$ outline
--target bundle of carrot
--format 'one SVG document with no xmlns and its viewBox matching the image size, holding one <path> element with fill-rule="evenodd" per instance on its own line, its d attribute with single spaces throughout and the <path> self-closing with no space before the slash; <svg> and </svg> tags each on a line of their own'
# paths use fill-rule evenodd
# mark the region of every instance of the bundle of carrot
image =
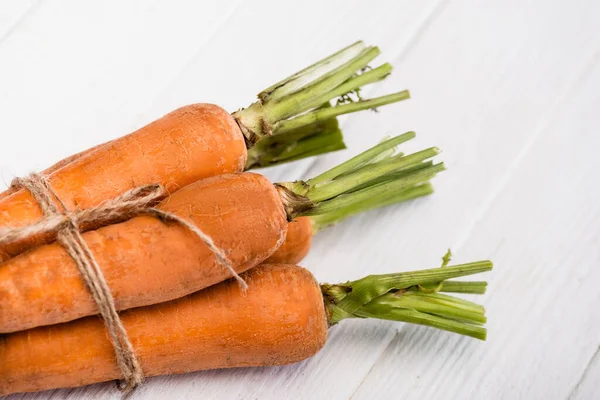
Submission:
<svg viewBox="0 0 600 400">
<path fill-rule="evenodd" d="M 305 216 L 319 228 L 362 211 L 429 194 L 432 190 L 428 181 L 444 168 L 443 163 L 435 164 L 429 160 L 439 152 L 434 147 L 408 155 L 394 153 L 396 146 L 413 138 L 416 134 L 409 132 L 387 140 L 310 180 L 273 184 L 264 177 L 250 172 L 222 175 L 198 181 L 178 190 L 156 207 L 189 220 L 207 234 L 218 247 L 224 251 L 236 272 L 243 272 L 272 257 L 290 263 L 304 255 L 313 233 L 308 229 L 290 236 L 292 242 L 285 245 L 288 222 L 299 216 Z M 164 223 L 150 216 L 139 216 L 126 221 L 89 231 L 81 235 L 94 255 L 113 294 L 117 310 L 150 305 L 179 298 L 227 279 L 232 275 L 218 261 L 216 254 L 183 226 Z M 0 333 L 14 332 L 39 326 L 60 323 L 98 313 L 97 306 L 92 299 L 69 253 L 58 242 L 36 248 L 4 261 L 0 269 L 0 297 L 10 300 L 0 302 Z"/>
<path fill-rule="evenodd" d="M 340 284 L 317 284 L 311 273 L 295 265 L 308 253 L 313 234 L 328 226 L 360 212 L 424 196 L 434 191 L 429 181 L 445 166 L 430 159 L 439 153 L 435 147 L 407 155 L 396 151 L 397 146 L 415 137 L 413 131 L 394 137 L 307 181 L 271 183 L 264 176 L 242 170 L 276 164 L 344 148 L 336 116 L 406 99 L 407 91 L 370 100 L 348 101 L 362 86 L 385 78 L 392 68 L 387 64 L 369 71 L 366 67 L 379 51 L 359 42 L 262 91 L 257 102 L 230 115 L 216 105 L 200 104 L 184 107 L 125 137 L 104 144 L 64 160 L 45 171 L 45 182 L 65 210 L 93 208 L 128 190 L 147 184 L 162 184 L 171 194 L 152 205 L 158 214 L 84 223 L 77 227 L 106 282 L 144 376 L 187 372 L 204 369 L 288 364 L 310 357 L 325 344 L 328 328 L 347 318 L 377 318 L 425 325 L 485 340 L 483 307 L 442 293 L 484 293 L 487 283 L 454 281 L 459 277 L 491 270 L 491 262 L 485 261 L 449 267 L 447 256 L 441 268 L 373 276 Z M 80 274 L 77 263 L 63 242 L 55 243 L 57 233 L 36 234 L 0 247 L 0 394 L 78 386 L 123 377 L 102 321 L 94 316 L 99 310 Z M 10 190 L 0 195 L 0 227 L 28 226 L 43 218 L 38 199 L 30 190 Z M 174 216 L 184 224 L 154 218 L 161 213 Z M 231 274 L 241 273 L 247 288 L 237 285 Z M 226 269 L 214 246 L 224 253 L 232 269 Z M 202 241 L 186 224 L 200 230 L 211 242 Z"/>
<path fill-rule="evenodd" d="M 245 108 L 230 114 L 220 107 L 210 104 L 196 104 L 183 107 L 122 138 L 104 144 L 62 162 L 51 168 L 47 177 L 49 184 L 68 210 L 93 207 L 132 188 L 146 184 L 162 184 L 170 192 L 201 179 L 221 174 L 239 172 L 250 168 L 272 165 L 343 148 L 344 144 L 335 118 L 340 115 L 373 108 L 407 99 L 410 93 L 404 91 L 372 99 L 349 102 L 350 93 L 357 92 L 361 87 L 384 79 L 392 70 L 390 63 L 368 70 L 369 63 L 379 54 L 380 49 L 358 42 L 261 91 L 256 102 Z M 41 211 L 29 192 L 21 190 L 7 192 L 0 200 L 0 226 L 20 226 L 29 224 L 41 218 Z M 53 241 L 53 237 L 34 235 L 26 241 L 0 247 L 0 262 L 37 245 Z M 79 227 L 83 231 L 98 228 L 92 224 Z M 333 106 L 329 101 L 342 99 Z"/>
</svg>

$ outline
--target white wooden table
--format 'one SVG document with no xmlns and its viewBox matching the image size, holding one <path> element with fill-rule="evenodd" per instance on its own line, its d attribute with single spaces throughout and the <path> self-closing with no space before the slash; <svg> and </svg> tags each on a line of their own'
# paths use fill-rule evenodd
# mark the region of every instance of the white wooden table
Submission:
<svg viewBox="0 0 600 400">
<path fill-rule="evenodd" d="M 287 367 L 214 371 L 150 379 L 132 398 L 147 399 L 350 399 L 600 399 L 600 289 L 600 4 L 599 0 L 377 1 L 302 1 L 295 4 L 273 1 L 155 1 L 0 0 L 0 170 L 3 181 L 40 169 L 72 153 L 126 133 L 185 103 L 211 101 L 232 110 L 253 100 L 256 92 L 274 81 L 360 38 L 383 49 L 379 60 L 392 62 L 396 71 L 387 81 L 366 90 L 372 96 L 409 87 L 414 99 L 381 109 L 380 114 L 363 113 L 342 119 L 349 150 L 267 171 L 275 181 L 311 176 L 379 141 L 386 134 L 417 130 L 417 147 L 440 146 L 449 170 L 435 179 L 436 195 L 358 217 L 319 234 L 305 264 L 321 281 L 339 281 L 376 273 L 437 266 L 445 250 L 451 246 L 457 263 L 489 258 L 495 262 L 487 295 L 477 299 L 489 310 L 488 342 L 480 342 L 448 333 L 396 323 L 350 320 L 332 330 L 327 346 L 313 359 Z M 120 398 L 112 383 L 13 398 Z"/>
</svg>

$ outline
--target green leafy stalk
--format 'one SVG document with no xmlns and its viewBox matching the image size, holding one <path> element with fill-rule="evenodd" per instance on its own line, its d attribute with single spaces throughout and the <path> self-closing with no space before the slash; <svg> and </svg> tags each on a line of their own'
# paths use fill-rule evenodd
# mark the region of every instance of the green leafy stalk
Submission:
<svg viewBox="0 0 600 400">
<path fill-rule="evenodd" d="M 314 186 L 324 182 L 330 181 L 354 170 L 373 161 L 380 161 L 376 157 L 390 150 L 394 150 L 397 146 L 416 137 L 416 132 L 407 132 L 392 138 L 384 141 L 373 147 L 329 170 L 307 181 L 307 184 Z"/>
<path fill-rule="evenodd" d="M 368 109 L 375 109 L 378 107 L 402 101 L 410 98 L 410 93 L 406 90 L 368 100 L 363 100 L 347 104 L 334 106 L 330 109 L 318 110 L 302 114 L 302 115 L 292 119 L 275 122 L 273 126 L 273 133 L 278 134 L 286 132 L 308 124 L 316 122 L 323 119 L 331 118 L 346 114 Z"/>
<path fill-rule="evenodd" d="M 484 307 L 468 301 L 440 293 L 441 292 L 470 293 L 483 293 L 487 285 L 485 282 L 471 282 L 447 281 L 450 279 L 484 272 L 492 269 L 492 263 L 487 260 L 473 263 L 409 272 L 380 275 L 372 275 L 358 280 L 336 285 L 325 284 L 321 285 L 331 325 L 335 324 L 346 318 L 374 318 L 413 323 L 437 328 L 484 340 L 486 336 L 486 329 L 482 326 L 486 321 Z M 436 285 L 436 290 L 425 289 L 427 285 Z"/>
<path fill-rule="evenodd" d="M 365 72 L 359 75 L 356 75 L 346 81 L 335 89 L 320 96 L 309 100 L 305 105 L 305 109 L 311 109 L 332 98 L 343 96 L 350 93 L 354 93 L 362 87 L 384 79 L 391 73 L 393 67 L 388 62 L 378 67 Z"/>
<path fill-rule="evenodd" d="M 291 94 L 305 86 L 319 76 L 323 76 L 355 57 L 367 47 L 362 41 L 358 41 L 302 70 L 262 91 L 258 96 L 262 102 L 276 100 Z"/>
<path fill-rule="evenodd" d="M 336 118 L 320 121 L 313 124 L 303 126 L 295 130 L 290 131 L 283 134 L 266 137 L 248 150 L 248 156 L 246 166 L 246 170 L 271 166 L 280 164 L 347 148 L 346 147 L 338 122 Z"/>
<path fill-rule="evenodd" d="M 315 232 L 324 227 L 361 212 L 402 202 L 432 193 L 433 189 L 428 181 L 445 169 L 443 163 L 435 164 L 428 159 L 439 153 L 435 147 L 407 155 L 396 153 L 396 146 L 415 137 L 413 131 L 387 140 L 314 178 L 306 181 L 285 182 L 277 184 L 290 220 L 299 215 L 310 216 Z"/>
<path fill-rule="evenodd" d="M 454 293 L 477 294 L 485 294 L 487 287 L 487 282 L 479 281 L 445 281 L 442 285 L 439 290 L 441 292 Z"/>
<path fill-rule="evenodd" d="M 330 211 L 324 210 L 324 207 L 320 209 L 314 210 L 308 213 L 312 224 L 312 230 L 314 234 L 329 226 L 339 222 L 351 216 L 370 210 L 384 207 L 429 195 L 433 193 L 433 186 L 429 183 L 425 183 L 405 190 L 401 190 L 391 196 L 387 197 L 382 196 L 380 197 L 374 196 L 361 201 L 359 200 L 346 205 L 335 208 L 335 202 L 332 202 Z"/>
<path fill-rule="evenodd" d="M 354 58 L 344 64 L 324 75 L 319 77 L 291 95 L 280 99 L 270 108 L 269 115 L 272 121 L 287 119 L 295 115 L 301 114 L 311 108 L 311 105 L 316 101 L 315 107 L 335 97 L 335 89 L 353 76 L 358 71 L 368 66 L 371 61 L 381 53 L 377 47 L 367 47 Z M 332 95 L 328 98 L 328 93 Z"/>
<path fill-rule="evenodd" d="M 381 80 L 391 74 L 392 66 L 386 63 L 373 69 L 368 69 L 369 63 L 381 53 L 377 47 L 367 46 L 362 42 L 357 42 L 287 78 L 262 91 L 259 95 L 259 100 L 248 107 L 233 113 L 250 147 L 266 137 L 286 134 L 310 125 L 335 118 L 340 115 L 374 108 L 410 98 L 409 93 L 405 91 L 376 98 L 363 100 L 357 93 L 363 87 Z M 325 103 L 329 104 L 334 101 L 335 106 L 327 108 L 320 107 Z M 357 101 L 352 100 L 352 92 L 358 97 Z"/>
<path fill-rule="evenodd" d="M 416 153 L 400 157 L 392 162 L 388 162 L 384 161 L 374 164 L 372 168 L 364 168 L 352 173 L 322 184 L 309 187 L 306 196 L 316 202 L 323 201 L 345 193 L 377 178 L 383 177 L 390 173 L 402 170 L 404 168 L 409 167 L 435 156 L 440 152 L 437 148 L 430 148 Z"/>
</svg>

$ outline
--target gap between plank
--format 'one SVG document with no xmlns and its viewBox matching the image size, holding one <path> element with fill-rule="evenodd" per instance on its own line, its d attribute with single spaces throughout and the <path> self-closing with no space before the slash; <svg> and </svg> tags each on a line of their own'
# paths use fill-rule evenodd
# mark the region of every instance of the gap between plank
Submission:
<svg viewBox="0 0 600 400">
<path fill-rule="evenodd" d="M 16 29 L 28 16 L 32 14 L 35 9 L 41 4 L 41 0 L 38 0 L 33 3 L 30 6 L 21 16 L 8 30 L 1 38 L 0 36 L 0 45 L 9 37 L 13 34 Z"/>
<path fill-rule="evenodd" d="M 434 4 L 431 11 L 425 15 L 425 16 L 415 29 L 402 49 L 397 57 L 393 60 L 392 65 L 396 65 L 402 62 L 410 52 L 419 42 L 427 30 L 440 16 L 449 4 L 449 0 L 441 0 Z"/>
<path fill-rule="evenodd" d="M 571 391 L 567 399 L 570 400 L 575 399 L 574 395 L 577 395 L 581 385 L 587 376 L 593 365 L 600 360 L 600 344 L 589 361 L 584 370 L 580 378 Z"/>
</svg>

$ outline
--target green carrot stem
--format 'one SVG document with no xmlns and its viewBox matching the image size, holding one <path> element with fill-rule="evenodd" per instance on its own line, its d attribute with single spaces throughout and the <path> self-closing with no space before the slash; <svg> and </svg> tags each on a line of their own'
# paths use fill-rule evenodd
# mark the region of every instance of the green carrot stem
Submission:
<svg viewBox="0 0 600 400">
<path fill-rule="evenodd" d="M 315 216 L 317 223 L 317 230 L 327 225 L 338 221 L 352 215 L 376 208 L 384 207 L 433 193 L 432 185 L 425 183 L 444 169 L 444 164 L 438 164 L 427 168 L 404 175 L 398 174 L 398 178 L 390 177 L 381 183 L 377 180 L 372 181 L 373 185 L 366 184 L 362 188 L 320 203 L 311 210 L 303 215 Z"/>
<path fill-rule="evenodd" d="M 308 109 L 315 107 L 324 102 L 337 97 L 343 96 L 349 93 L 354 93 L 362 87 L 376 82 L 386 78 L 391 72 L 393 68 L 390 63 L 385 63 L 385 64 L 356 76 L 352 77 L 332 91 L 308 101 L 305 106 Z"/>
<path fill-rule="evenodd" d="M 288 96 L 281 99 L 270 107 L 268 115 L 271 122 L 282 120 L 302 113 L 310 109 L 309 105 L 313 99 L 325 99 L 318 102 L 317 106 L 335 97 L 335 94 L 328 98 L 327 93 L 333 93 L 335 88 L 339 86 L 354 75 L 358 71 L 366 67 L 380 52 L 377 47 L 368 47 L 361 52 L 357 56 L 346 63 L 318 78 L 301 89 Z"/>
<path fill-rule="evenodd" d="M 367 46 L 360 41 L 334 54 L 271 86 L 260 93 L 258 101 L 232 114 L 238 123 L 250 147 L 266 137 L 287 133 L 307 125 L 330 119 L 343 114 L 369 109 L 407 99 L 409 96 L 407 91 L 364 101 L 358 96 L 360 101 L 337 105 L 327 109 L 320 108 L 322 104 L 339 98 L 346 102 L 350 99 L 349 93 L 358 93 L 360 88 L 383 79 L 390 74 L 392 67 L 387 63 L 367 71 L 368 64 L 381 52 L 377 47 Z"/>
<path fill-rule="evenodd" d="M 397 308 L 386 304 L 382 305 L 378 304 L 378 302 L 374 302 L 373 304 L 365 306 L 364 310 L 359 311 L 356 316 L 363 318 L 374 318 L 427 326 L 471 337 L 482 340 L 486 340 L 487 334 L 486 329 L 480 326 L 468 324 L 464 322 L 438 316 L 434 314 L 430 314 L 412 309 Z"/>
<path fill-rule="evenodd" d="M 429 195 L 433 193 L 433 188 L 431 184 L 426 183 L 399 192 L 387 198 L 379 198 L 367 199 L 363 201 L 358 201 L 345 206 L 341 206 L 337 209 L 333 209 L 329 212 L 323 212 L 319 213 L 314 211 L 309 214 L 311 221 L 313 234 L 317 233 L 323 229 L 329 226 L 339 222 L 349 217 L 372 209 L 381 208 Z"/>
<path fill-rule="evenodd" d="M 319 202 L 312 211 L 306 213 L 306 215 L 316 215 L 329 213 L 337 209 L 352 205 L 361 204 L 372 206 L 376 206 L 380 203 L 386 203 L 392 198 L 401 194 L 405 190 L 427 181 L 432 178 L 439 172 L 444 170 L 444 164 L 438 164 L 407 175 L 401 176 L 397 179 L 389 179 L 383 182 L 374 181 L 373 185 L 366 184 L 364 188 L 335 197 L 330 200 Z"/>
<path fill-rule="evenodd" d="M 262 167 L 274 164 L 280 164 L 326 153 L 346 149 L 341 130 L 338 129 L 330 132 L 321 132 L 317 135 L 313 135 L 304 138 L 291 145 L 286 146 L 278 155 L 272 159 L 269 164 L 263 163 Z"/>
<path fill-rule="evenodd" d="M 386 207 L 392 205 L 425 196 L 430 195 L 434 192 L 433 186 L 428 182 L 424 183 L 418 184 L 408 189 L 399 191 L 392 193 L 388 196 L 383 196 L 380 198 L 369 199 L 357 204 L 357 206 L 363 207 L 367 210 Z"/>
<path fill-rule="evenodd" d="M 378 178 L 392 172 L 397 171 L 435 156 L 440 152 L 437 148 L 431 148 L 409 155 L 401 157 L 393 162 L 380 162 L 376 167 L 367 170 L 363 169 L 353 173 L 327 183 L 310 187 L 306 195 L 310 199 L 315 202 L 326 200 L 346 192 L 374 179 Z"/>
<path fill-rule="evenodd" d="M 437 293 L 426 293 L 415 291 L 407 291 L 398 295 L 398 292 L 392 293 L 388 293 L 379 297 L 376 302 L 378 304 L 385 304 L 394 308 L 418 310 L 420 312 L 430 314 L 455 320 L 460 320 L 475 325 L 481 325 L 486 322 L 485 311 L 483 307 L 477 304 L 454 297 Z"/>
<path fill-rule="evenodd" d="M 362 304 L 366 304 L 363 300 L 379 296 L 391 290 L 407 289 L 413 286 L 440 282 L 446 280 L 488 271 L 492 269 L 492 263 L 489 261 L 480 261 L 460 265 L 443 267 L 431 269 L 400 273 L 394 273 L 382 275 L 374 275 L 366 277 L 360 280 L 348 283 L 353 287 L 353 291 L 338 303 L 344 305 L 345 308 L 352 310 L 358 309 Z"/>
<path fill-rule="evenodd" d="M 305 182 L 309 185 L 315 186 L 320 183 L 330 181 L 372 161 L 377 160 L 377 156 L 384 152 L 394 148 L 403 143 L 415 138 L 416 134 L 415 132 L 407 132 L 405 133 L 384 141 L 373 147 L 327 171 Z"/>
<path fill-rule="evenodd" d="M 429 326 L 485 340 L 486 330 L 482 326 L 486 321 L 484 308 L 472 302 L 439 293 L 431 293 L 422 289 L 422 285 L 442 283 L 442 288 L 446 287 L 450 289 L 467 288 L 468 293 L 480 293 L 485 286 L 485 282 L 475 282 L 468 287 L 464 282 L 445 282 L 449 279 L 475 274 L 491 270 L 493 264 L 489 261 L 481 261 L 467 264 L 410 272 L 368 276 L 359 280 L 336 285 L 325 284 L 321 285 L 331 324 L 335 324 L 346 318 L 375 318 L 406 322 Z"/>
<path fill-rule="evenodd" d="M 291 119 L 281 121 L 274 124 L 272 129 L 274 134 L 280 134 L 307 124 L 313 123 L 320 120 L 339 116 L 340 115 L 347 114 L 369 109 L 374 109 L 381 106 L 390 104 L 409 99 L 410 95 L 409 91 L 405 90 L 404 91 L 367 100 L 363 100 L 347 104 L 336 106 L 326 110 L 318 110 L 306 113 L 298 117 Z"/>
<path fill-rule="evenodd" d="M 359 186 L 355 187 L 352 191 L 360 190 L 368 186 L 372 186 L 379 183 L 387 182 L 391 180 L 397 180 L 406 177 L 411 176 L 415 173 L 434 166 L 433 160 L 428 160 L 407 167 L 400 170 L 396 172 L 389 173 L 385 175 L 378 177 L 367 183 Z M 393 156 L 389 157 L 389 160 L 381 160 L 387 162 L 391 162 L 405 155 L 402 152 Z M 376 163 L 374 164 L 370 164 L 360 168 L 363 169 L 371 169 L 379 164 Z M 435 168 L 441 168 L 439 172 L 445 169 L 439 166 Z"/>
<path fill-rule="evenodd" d="M 323 75 L 340 66 L 356 56 L 367 47 L 362 41 L 359 41 L 311 65 L 281 81 L 274 84 L 260 93 L 258 97 L 264 102 L 271 100 L 276 100 L 295 92 L 303 87 L 309 82 Z"/>
<path fill-rule="evenodd" d="M 340 128 L 337 119 L 333 118 L 328 120 L 320 121 L 314 124 L 304 126 L 284 134 L 267 137 L 260 141 L 253 147 L 248 150 L 248 154 L 246 166 L 246 170 L 277 165 L 296 160 L 329 152 L 340 150 L 346 148 Z"/>
<path fill-rule="evenodd" d="M 356 93 L 360 88 L 386 78 L 391 72 L 393 68 L 388 62 L 379 67 L 351 77 L 334 89 L 323 93 L 319 96 L 310 97 L 303 103 L 303 109 L 310 110 L 332 99 L 352 93 Z M 284 105 L 279 104 L 279 107 L 283 107 Z M 300 114 L 297 111 L 294 115 Z M 273 119 L 273 114 L 270 115 Z"/>
<path fill-rule="evenodd" d="M 328 220 L 333 217 L 345 212 L 354 211 L 351 215 L 381 206 L 383 206 L 388 202 L 390 198 L 397 198 L 402 199 L 408 190 L 414 189 L 413 182 L 398 181 L 392 181 L 388 183 L 366 188 L 359 191 L 336 197 L 331 200 L 325 201 L 320 203 L 311 210 L 304 213 L 303 215 L 316 217 L 321 216 Z"/>
<path fill-rule="evenodd" d="M 387 140 L 320 175 L 307 181 L 285 182 L 277 184 L 290 220 L 300 215 L 313 216 L 316 230 L 354 214 L 378 207 L 385 206 L 428 194 L 432 192 L 431 186 L 416 187 L 424 184 L 445 168 L 443 164 L 433 164 L 426 160 L 439 153 L 435 147 L 409 155 L 395 154 L 395 146 L 414 137 L 414 133 L 410 132 Z M 412 191 L 403 193 L 412 187 Z"/>
<path fill-rule="evenodd" d="M 441 292 L 454 293 L 477 294 L 485 294 L 487 287 L 487 282 L 477 281 L 444 281 L 441 288 L 438 290 Z"/>
</svg>

